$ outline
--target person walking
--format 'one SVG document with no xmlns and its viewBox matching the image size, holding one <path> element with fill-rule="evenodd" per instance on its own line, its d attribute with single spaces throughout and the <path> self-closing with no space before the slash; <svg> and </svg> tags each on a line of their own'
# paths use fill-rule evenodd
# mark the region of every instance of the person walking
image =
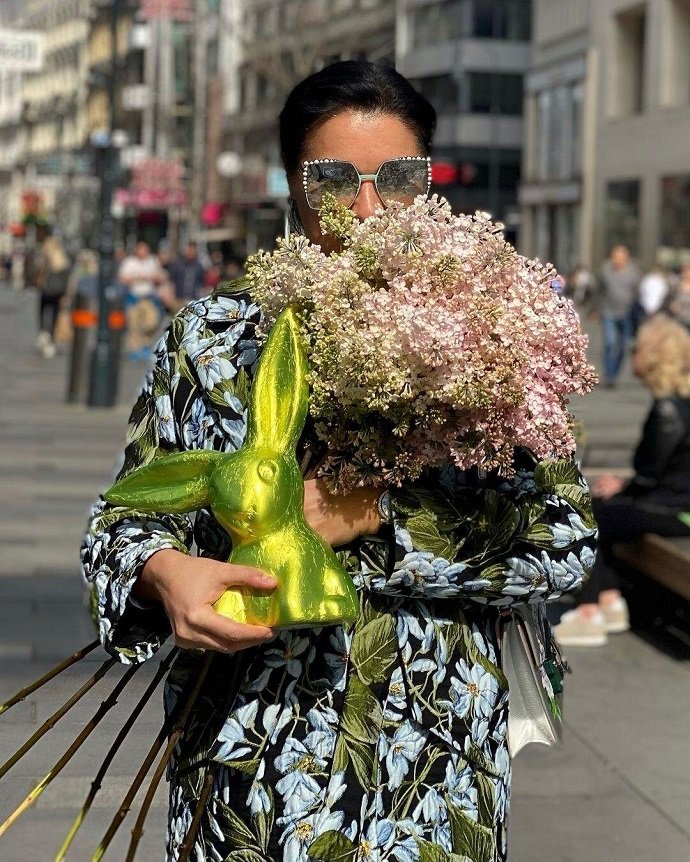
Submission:
<svg viewBox="0 0 690 862">
<path fill-rule="evenodd" d="M 60 239 L 54 235 L 49 227 L 39 227 L 37 235 L 40 244 L 35 263 L 34 280 L 39 292 L 39 332 L 36 344 L 45 359 L 53 358 L 56 353 L 55 335 L 59 312 L 64 297 L 67 291 L 70 272 L 70 260 Z"/>
<path fill-rule="evenodd" d="M 176 307 L 170 310 L 177 310 L 190 301 L 198 298 L 204 293 L 204 285 L 205 269 L 199 259 L 197 242 L 188 241 L 185 246 L 183 254 L 177 256 L 170 266 L 169 271 L 169 276 L 174 288 L 174 302 Z"/>
<path fill-rule="evenodd" d="M 308 523 L 332 546 L 339 549 L 359 592 L 360 616 L 355 625 L 281 631 L 237 622 L 216 614 L 211 604 L 231 586 L 270 593 L 276 582 L 257 570 L 227 563 L 230 541 L 208 510 L 197 513 L 194 529 L 187 515 L 157 515 L 155 519 L 101 502 L 95 509 L 82 551 L 84 572 L 95 588 L 103 643 L 125 662 L 145 661 L 171 633 L 184 651 L 167 680 L 166 705 L 170 710 L 200 666 L 199 649 L 216 651 L 184 739 L 171 766 L 167 860 L 178 860 L 207 773 L 213 782 L 193 843 L 192 860 L 248 858 L 288 862 L 387 857 L 400 861 L 457 857 L 490 862 L 506 861 L 511 764 L 506 741 L 509 694 L 502 670 L 497 628 L 500 609 L 528 601 L 538 613 L 547 599 L 579 588 L 592 561 L 596 530 L 583 524 L 568 500 L 535 485 L 535 458 L 518 450 L 513 479 L 450 467 L 413 485 L 431 506 L 458 506 L 469 492 L 487 514 L 502 501 L 529 515 L 529 521 L 481 534 L 476 565 L 463 565 L 450 548 L 462 546 L 464 525 L 438 520 L 447 559 L 416 547 L 405 525 L 425 511 L 409 487 L 361 488 L 334 498 L 320 479 L 304 480 L 304 510 Z M 352 190 L 350 209 L 360 221 L 392 201 L 410 201 L 428 186 L 428 157 L 435 123 L 434 108 L 394 69 L 361 61 L 333 63 L 300 83 L 289 95 L 280 116 L 280 143 L 290 188 L 291 225 L 326 252 L 336 249 L 335 237 L 322 235 L 304 178 L 307 164 L 328 164 L 328 172 L 313 172 L 311 194 L 332 183 Z M 182 308 L 156 350 L 156 366 L 134 408 L 122 476 L 164 452 L 213 449 L 231 452 L 240 447 L 246 431 L 247 386 L 252 387 L 262 313 L 239 282 Z M 374 179 L 382 163 L 398 162 L 383 189 Z M 298 446 L 301 454 L 315 443 L 308 425 Z M 193 535 L 202 557 L 190 556 Z"/>
<path fill-rule="evenodd" d="M 603 330 L 604 353 L 603 357 L 604 375 L 604 386 L 615 387 L 624 359 L 627 345 L 633 335 L 633 308 L 638 296 L 641 275 L 638 266 L 631 258 L 629 249 L 624 245 L 616 245 L 611 250 L 608 260 L 603 264 L 599 276 L 599 306 Z"/>
<path fill-rule="evenodd" d="M 118 280 L 126 289 L 125 303 L 127 322 L 127 345 L 130 359 L 146 359 L 149 355 L 151 342 L 161 321 L 161 308 L 157 294 L 158 287 L 166 282 L 166 276 L 156 257 L 152 254 L 148 242 L 138 240 L 133 254 L 126 256 L 121 263 L 118 273 Z"/>
</svg>

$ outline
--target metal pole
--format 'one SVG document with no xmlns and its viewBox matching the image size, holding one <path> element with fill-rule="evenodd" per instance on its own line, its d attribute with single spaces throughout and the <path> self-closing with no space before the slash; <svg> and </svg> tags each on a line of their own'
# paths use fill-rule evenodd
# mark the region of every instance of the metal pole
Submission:
<svg viewBox="0 0 690 862">
<path fill-rule="evenodd" d="M 110 407 L 115 403 L 117 378 L 117 372 L 111 367 L 114 359 L 108 317 L 109 307 L 108 294 L 114 280 L 114 259 L 115 221 L 111 209 L 115 180 L 115 161 L 116 151 L 113 144 L 113 133 L 115 126 L 115 113 L 118 63 L 117 48 L 117 32 L 122 0 L 112 0 L 111 11 L 111 65 L 108 83 L 109 123 L 108 135 L 100 154 L 100 174 L 101 180 L 99 205 L 100 219 L 98 302 L 98 326 L 96 344 L 92 355 L 88 405 L 92 407 Z"/>
</svg>

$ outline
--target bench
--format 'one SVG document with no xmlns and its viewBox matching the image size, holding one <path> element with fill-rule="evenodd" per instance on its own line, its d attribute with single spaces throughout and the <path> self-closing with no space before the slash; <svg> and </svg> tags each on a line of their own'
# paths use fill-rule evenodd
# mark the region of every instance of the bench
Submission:
<svg viewBox="0 0 690 862">
<path fill-rule="evenodd" d="M 690 602 L 690 537 L 663 537 L 653 534 L 646 534 L 634 542 L 615 544 L 613 551 L 617 559 L 628 564 L 645 575 Z"/>
</svg>

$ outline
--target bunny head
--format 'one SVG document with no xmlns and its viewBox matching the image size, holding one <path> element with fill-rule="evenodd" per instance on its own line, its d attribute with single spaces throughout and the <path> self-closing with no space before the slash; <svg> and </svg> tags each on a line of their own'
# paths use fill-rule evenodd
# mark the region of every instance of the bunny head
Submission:
<svg viewBox="0 0 690 862">
<path fill-rule="evenodd" d="M 307 361 L 294 311 L 288 308 L 279 317 L 263 350 L 250 396 L 247 436 L 242 449 L 223 458 L 217 465 L 211 477 L 210 498 L 211 506 L 218 521 L 234 536 L 250 540 L 295 519 L 301 512 L 303 504 L 303 483 L 295 453 L 296 446 L 303 428 L 308 406 Z"/>
<path fill-rule="evenodd" d="M 250 541 L 301 517 L 303 501 L 303 484 L 295 452 L 308 410 L 307 360 L 294 311 L 289 308 L 282 312 L 271 331 L 259 361 L 250 396 L 246 442 L 239 451 L 227 454 L 202 450 L 177 453 L 159 459 L 135 471 L 118 482 L 104 495 L 107 500 L 117 505 L 134 506 L 144 511 L 186 512 L 210 505 L 216 517 L 236 541 Z"/>
</svg>

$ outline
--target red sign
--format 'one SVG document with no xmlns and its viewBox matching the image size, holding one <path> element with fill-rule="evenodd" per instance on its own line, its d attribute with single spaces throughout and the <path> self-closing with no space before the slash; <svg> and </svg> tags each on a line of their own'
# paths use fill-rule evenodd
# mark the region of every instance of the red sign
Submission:
<svg viewBox="0 0 690 862">
<path fill-rule="evenodd" d="M 178 158 L 148 158 L 133 164 L 130 188 L 117 190 L 115 196 L 116 202 L 124 206 L 133 206 L 140 209 L 165 209 L 178 206 L 188 206 L 188 194 L 184 184 L 184 166 Z"/>
<path fill-rule="evenodd" d="M 141 0 L 141 4 L 140 8 L 144 17 L 150 20 L 169 18 L 179 21 L 192 21 L 193 15 L 190 0 Z"/>
</svg>

